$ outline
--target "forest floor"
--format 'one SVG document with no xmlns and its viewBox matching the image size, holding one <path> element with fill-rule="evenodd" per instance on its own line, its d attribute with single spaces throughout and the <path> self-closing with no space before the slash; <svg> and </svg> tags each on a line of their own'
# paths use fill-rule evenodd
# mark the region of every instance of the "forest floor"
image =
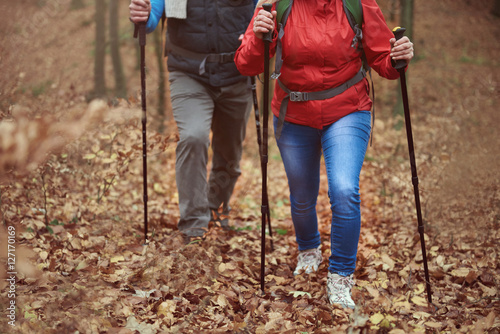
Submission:
<svg viewBox="0 0 500 334">
<path fill-rule="evenodd" d="M 0 210 L 2 219 L 0 285 L 0 333 L 410 333 L 500 333 L 500 251 L 500 154 L 499 135 L 500 19 L 491 15 L 493 0 L 416 2 L 414 36 L 416 56 L 408 72 L 410 102 L 433 304 L 428 304 L 403 117 L 392 115 L 400 82 L 383 80 L 374 74 L 377 116 L 372 146 L 368 150 L 361 177 L 362 225 L 353 297 L 358 307 L 352 311 L 329 306 L 326 297 L 327 258 L 329 254 L 330 214 L 324 169 L 317 208 L 325 260 L 316 274 L 293 276 L 298 251 L 290 218 L 287 181 L 274 139 L 270 137 L 269 188 L 274 247 L 271 251 L 268 236 L 264 296 L 260 289 L 260 217 L 261 179 L 254 120 L 250 118 L 241 166 L 242 172 L 232 199 L 231 231 L 212 226 L 203 240 L 185 245 L 176 225 L 179 216 L 174 171 L 176 129 L 169 109 L 163 119 L 156 113 L 158 74 L 153 39 L 148 38 L 148 179 L 149 245 L 143 246 L 143 204 L 139 74 L 136 67 L 136 50 L 126 6 L 122 4 L 121 49 L 130 97 L 126 100 L 111 98 L 105 105 L 86 101 L 93 87 L 94 7 L 90 0 L 81 9 L 70 9 L 70 0 L 0 2 L 0 128 Z M 390 1 L 378 1 L 392 28 Z M 106 61 L 108 86 L 112 86 L 112 65 Z"/>
</svg>

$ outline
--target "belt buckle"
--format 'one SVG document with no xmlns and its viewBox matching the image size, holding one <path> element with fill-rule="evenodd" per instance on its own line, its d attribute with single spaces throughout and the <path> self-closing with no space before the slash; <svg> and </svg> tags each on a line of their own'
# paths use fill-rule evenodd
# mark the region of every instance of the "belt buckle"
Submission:
<svg viewBox="0 0 500 334">
<path fill-rule="evenodd" d="M 306 97 L 305 93 L 299 92 L 290 92 L 290 101 L 297 102 L 307 101 L 307 97 Z"/>
<path fill-rule="evenodd" d="M 225 53 L 221 55 L 221 63 L 226 63 L 233 62 L 234 60 L 234 54 L 230 53 Z"/>
</svg>

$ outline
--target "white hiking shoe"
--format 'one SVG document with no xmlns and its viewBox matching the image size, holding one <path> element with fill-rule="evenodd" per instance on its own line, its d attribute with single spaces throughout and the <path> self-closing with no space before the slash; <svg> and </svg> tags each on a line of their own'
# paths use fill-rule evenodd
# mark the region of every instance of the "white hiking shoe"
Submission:
<svg viewBox="0 0 500 334">
<path fill-rule="evenodd" d="M 298 262 L 293 274 L 297 275 L 303 272 L 307 274 L 317 271 L 320 264 L 321 264 L 322 260 L 321 245 L 317 247 L 319 248 L 315 248 L 302 251 L 299 251 Z"/>
<path fill-rule="evenodd" d="M 353 274 L 346 276 L 341 276 L 337 274 L 329 272 L 327 280 L 327 293 L 328 299 L 331 304 L 338 304 L 344 308 L 348 308 L 355 309 L 355 304 L 351 296 L 351 290 L 354 285 Z"/>
</svg>

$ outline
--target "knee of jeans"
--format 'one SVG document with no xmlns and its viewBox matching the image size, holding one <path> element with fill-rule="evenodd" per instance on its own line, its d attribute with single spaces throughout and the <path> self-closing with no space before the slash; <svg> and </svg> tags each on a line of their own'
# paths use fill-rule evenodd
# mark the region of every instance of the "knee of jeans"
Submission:
<svg viewBox="0 0 500 334">
<path fill-rule="evenodd" d="M 336 208 L 340 209 L 351 210 L 359 205 L 360 202 L 359 187 L 355 185 L 344 184 L 343 186 L 339 186 L 334 189 L 329 191 L 329 193 L 331 208 L 333 210 Z"/>
<path fill-rule="evenodd" d="M 295 199 L 291 198 L 291 209 L 294 214 L 301 215 L 306 215 L 312 211 L 315 210 L 316 204 L 316 200 L 314 200 L 306 202 L 298 201 Z"/>
</svg>

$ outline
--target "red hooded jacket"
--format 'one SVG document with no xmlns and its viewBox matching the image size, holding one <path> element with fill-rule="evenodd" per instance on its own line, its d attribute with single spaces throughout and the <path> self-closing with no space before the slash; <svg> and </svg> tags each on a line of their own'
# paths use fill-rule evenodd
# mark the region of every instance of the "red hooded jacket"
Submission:
<svg viewBox="0 0 500 334">
<path fill-rule="evenodd" d="M 286 23 L 282 40 L 283 64 L 279 79 L 289 90 L 303 92 L 312 92 L 326 90 L 341 85 L 355 75 L 362 65 L 361 53 L 351 46 L 355 34 L 348 21 L 341 0 L 294 0 L 290 14 Z M 330 99 L 298 102 L 289 101 L 285 120 L 292 123 L 304 125 L 320 129 L 355 111 L 370 110 L 372 105 L 369 95 L 369 86 L 366 78 L 344 92 Z M 363 13 L 362 42 L 368 63 L 380 76 L 390 79 L 399 79 L 399 73 L 391 66 L 390 47 L 390 39 L 394 37 L 392 31 L 388 28 L 382 13 L 375 0 L 362 0 Z M 253 19 L 246 31 L 241 45 L 235 54 L 235 63 L 242 75 L 253 76 L 262 73 L 264 66 L 264 42 L 253 34 Z M 281 103 L 286 94 L 276 83 L 271 107 L 274 114 L 278 117 Z M 275 33 L 270 49 L 270 57 L 274 56 L 277 38 Z"/>
</svg>

